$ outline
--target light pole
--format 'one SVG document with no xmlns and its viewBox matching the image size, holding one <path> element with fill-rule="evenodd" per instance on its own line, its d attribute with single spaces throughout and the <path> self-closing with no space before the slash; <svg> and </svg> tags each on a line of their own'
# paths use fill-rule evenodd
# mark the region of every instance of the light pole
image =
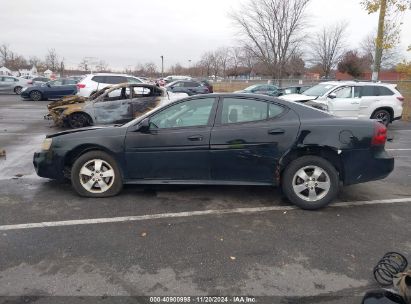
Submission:
<svg viewBox="0 0 411 304">
<path fill-rule="evenodd" d="M 192 60 L 190 58 L 188 61 L 189 64 L 188 67 L 189 76 L 191 76 L 191 64 Z"/>
<path fill-rule="evenodd" d="M 163 79 L 164 75 L 164 57 L 165 56 L 161 55 L 161 62 L 162 60 L 161 67 L 161 76 Z"/>
</svg>

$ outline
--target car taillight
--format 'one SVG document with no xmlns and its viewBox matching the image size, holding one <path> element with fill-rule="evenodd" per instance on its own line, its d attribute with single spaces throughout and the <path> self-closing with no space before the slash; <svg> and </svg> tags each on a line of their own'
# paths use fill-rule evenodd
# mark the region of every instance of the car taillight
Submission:
<svg viewBox="0 0 411 304">
<path fill-rule="evenodd" d="M 377 122 L 375 125 L 374 132 L 371 143 L 372 146 L 380 146 L 385 145 L 385 144 L 387 140 L 387 128 L 386 126 L 382 124 Z"/>
<path fill-rule="evenodd" d="M 84 88 L 87 86 L 84 84 L 77 84 L 77 88 L 80 89 Z"/>
<path fill-rule="evenodd" d="M 28 84 L 31 84 L 29 85 L 33 84 L 33 81 L 28 81 Z"/>
<path fill-rule="evenodd" d="M 404 102 L 405 98 L 404 100 L 404 97 L 400 96 L 396 98 L 398 99 L 398 100 L 402 102 Z"/>
</svg>

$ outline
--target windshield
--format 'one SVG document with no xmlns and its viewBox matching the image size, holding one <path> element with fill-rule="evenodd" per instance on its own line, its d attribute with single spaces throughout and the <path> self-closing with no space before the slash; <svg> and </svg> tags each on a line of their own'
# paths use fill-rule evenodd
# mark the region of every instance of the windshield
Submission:
<svg viewBox="0 0 411 304">
<path fill-rule="evenodd" d="M 336 87 L 336 85 L 326 84 L 319 84 L 315 86 L 304 91 L 304 95 L 309 96 L 315 96 L 317 97 L 322 96 L 330 90 Z"/>
<path fill-rule="evenodd" d="M 252 86 L 245 88 L 244 91 L 250 91 L 254 89 L 256 89 L 260 87 L 260 85 L 252 85 Z"/>
</svg>

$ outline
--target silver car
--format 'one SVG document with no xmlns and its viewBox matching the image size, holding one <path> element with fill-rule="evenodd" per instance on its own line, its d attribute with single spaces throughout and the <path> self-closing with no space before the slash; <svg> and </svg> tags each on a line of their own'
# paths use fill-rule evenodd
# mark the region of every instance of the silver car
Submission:
<svg viewBox="0 0 411 304">
<path fill-rule="evenodd" d="M 10 76 L 4 76 L 0 75 L 0 92 L 10 93 L 14 93 L 18 95 L 20 95 L 23 88 L 24 87 L 28 86 L 28 80 L 26 79 Z"/>
</svg>

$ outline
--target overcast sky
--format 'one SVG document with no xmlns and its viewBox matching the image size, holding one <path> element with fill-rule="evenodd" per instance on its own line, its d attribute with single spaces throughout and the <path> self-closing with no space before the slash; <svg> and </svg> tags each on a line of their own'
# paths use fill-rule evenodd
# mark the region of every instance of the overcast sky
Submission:
<svg viewBox="0 0 411 304">
<path fill-rule="evenodd" d="M 238 43 L 236 36 L 237 31 L 229 17 L 229 12 L 238 8 L 240 3 L 248 0 L 131 0 L 73 0 L 67 1 L 45 0 L 1 0 L 1 20 L 0 43 L 8 43 L 12 50 L 27 57 L 37 56 L 43 59 L 49 48 L 55 48 L 58 54 L 64 58 L 67 67 L 76 67 L 83 57 L 96 57 L 104 60 L 112 67 L 119 69 L 134 67 L 138 63 L 152 61 L 159 65 L 161 55 L 165 56 L 166 67 L 177 62 L 187 66 L 189 60 L 195 61 L 199 59 L 202 53 L 223 46 L 232 46 Z M 312 0 L 307 12 L 309 17 L 309 33 L 320 27 L 343 19 L 348 22 L 348 43 L 353 48 L 357 47 L 364 37 L 376 28 L 378 14 L 368 15 L 361 7 L 358 0 Z M 411 15 L 408 11 L 404 16 L 402 28 L 402 46 L 405 56 L 411 57 L 405 52 L 406 46 L 411 45 Z"/>
</svg>

